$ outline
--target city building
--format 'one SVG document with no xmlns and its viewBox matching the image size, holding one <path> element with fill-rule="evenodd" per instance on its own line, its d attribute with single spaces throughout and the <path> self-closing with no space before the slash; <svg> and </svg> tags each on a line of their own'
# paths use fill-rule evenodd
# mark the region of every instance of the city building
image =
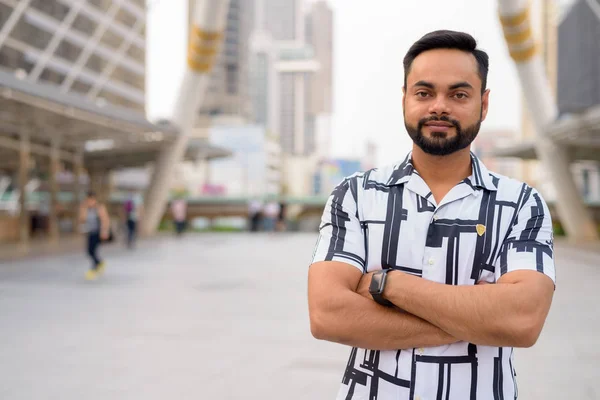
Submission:
<svg viewBox="0 0 600 400">
<path fill-rule="evenodd" d="M 568 147 L 572 161 L 571 168 L 576 183 L 584 200 L 589 203 L 600 202 L 599 182 L 600 148 L 600 52 L 597 39 L 600 34 L 600 5 L 595 0 L 576 0 L 559 3 L 560 8 L 552 2 L 539 0 L 537 9 L 537 37 L 541 38 L 540 50 L 543 54 L 549 79 L 556 96 L 559 114 L 556 123 L 548 128 L 548 133 L 559 145 Z M 525 160 L 523 179 L 529 183 L 541 188 L 545 197 L 550 201 L 554 200 L 553 186 L 550 179 L 546 179 L 539 168 L 533 142 L 534 136 L 532 127 L 524 111 L 524 122 L 520 143 L 495 150 L 494 155 L 504 157 L 517 157 Z"/>
<path fill-rule="evenodd" d="M 145 114 L 146 5 L 145 0 L 85 0 L 79 1 L 57 0 L 0 0 L 0 101 L 0 172 L 3 182 L 8 182 L 0 199 L 0 230 L 10 233 L 10 239 L 26 244 L 40 218 L 47 221 L 43 232 L 56 241 L 62 232 L 75 232 L 78 204 L 83 191 L 90 188 L 96 191 L 101 200 L 108 201 L 114 185 L 112 177 L 115 171 L 153 163 L 165 144 L 176 139 L 178 132 L 173 126 L 148 123 Z M 189 158 L 194 158 L 197 152 L 193 148 L 185 154 Z"/>
<path fill-rule="evenodd" d="M 262 78 L 253 90 L 255 109 L 255 122 L 260 123 L 268 123 L 270 129 L 276 130 L 281 142 L 282 149 L 285 154 L 293 156 L 309 156 L 315 151 L 315 138 L 316 118 L 311 95 L 312 84 L 310 78 L 319 68 L 313 47 L 307 42 L 307 28 L 312 28 L 304 11 L 304 3 L 299 0 L 255 0 L 255 29 L 252 42 L 253 56 L 253 75 Z"/>
<path fill-rule="evenodd" d="M 255 0 L 254 31 L 251 38 L 251 69 L 252 83 L 251 87 L 254 122 L 266 127 L 280 142 L 282 154 L 283 192 L 290 195 L 303 196 L 313 194 L 313 177 L 317 170 L 319 161 L 330 156 L 331 136 L 333 45 L 333 14 L 323 0 L 306 7 L 302 0 Z"/>
<path fill-rule="evenodd" d="M 366 171 L 377 167 L 378 163 L 378 146 L 376 142 L 369 139 L 366 144 L 366 148 L 361 163 L 361 170 Z"/>
<path fill-rule="evenodd" d="M 253 0 L 230 0 L 222 49 L 217 57 L 216 65 L 211 72 L 209 87 L 201 107 L 198 111 L 199 115 L 198 126 L 205 127 L 210 117 L 220 115 L 234 116 L 249 120 L 252 112 L 249 89 L 249 72 L 248 68 L 249 52 L 249 38 L 252 31 L 254 22 L 253 13 L 254 8 Z M 191 21 L 194 14 L 195 0 L 189 0 L 189 6 L 188 13 L 190 22 L 187 27 L 191 27 Z M 197 133 L 201 134 L 202 130 Z"/>
<path fill-rule="evenodd" d="M 279 41 L 297 41 L 304 42 L 303 0 L 256 0 L 256 5 L 255 12 L 256 28 L 270 33 L 274 40 Z"/>
<path fill-rule="evenodd" d="M 59 86 L 61 93 L 75 93 L 100 106 L 108 103 L 135 110 L 143 113 L 145 106 L 145 32 L 146 9 L 144 0 L 92 0 L 76 2 L 61 0 L 39 0 L 23 1 L 1 0 L 0 5 L 0 68 L 14 72 L 20 77 L 32 82 L 50 83 Z"/>
<path fill-rule="evenodd" d="M 600 3 L 596 0 L 578 0 L 570 3 L 569 10 L 565 12 L 558 29 L 557 83 L 559 118 L 563 124 L 562 127 L 557 126 L 557 133 L 569 138 L 575 154 L 579 153 L 580 161 L 573 166 L 576 182 L 581 191 L 582 198 L 589 203 L 600 203 L 600 47 L 598 43 L 600 36 Z"/>
<path fill-rule="evenodd" d="M 280 110 L 278 131 L 281 143 L 282 149 L 286 154 L 294 156 L 311 156 L 315 150 L 315 116 L 309 112 L 311 99 L 309 95 L 310 85 L 309 77 L 319 69 L 319 64 L 314 58 L 314 53 L 311 47 L 299 42 L 278 42 L 278 48 L 279 54 L 276 68 L 279 74 L 279 86 L 280 90 L 279 97 Z"/>
<path fill-rule="evenodd" d="M 334 52 L 333 41 L 334 20 L 332 11 L 326 1 L 321 0 L 311 4 L 305 19 L 306 28 L 305 29 L 306 41 L 314 51 L 314 58 L 320 67 L 313 73 L 306 76 L 307 84 L 307 94 L 308 100 L 306 122 L 307 127 L 306 140 L 310 145 L 310 149 L 316 152 L 320 160 L 331 156 L 331 122 L 333 110 L 333 56 Z"/>
<path fill-rule="evenodd" d="M 516 179 L 520 179 L 522 173 L 523 161 L 517 158 L 494 157 L 493 153 L 495 149 L 511 146 L 515 141 L 516 133 L 508 130 L 488 130 L 482 129 L 475 140 L 472 146 L 472 151 L 477 157 L 481 159 L 484 164 L 489 170 L 502 175 Z"/>
<path fill-rule="evenodd" d="M 218 192 L 228 196 L 259 197 L 281 194 L 281 149 L 275 137 L 270 137 L 263 126 L 253 125 L 238 126 L 232 125 L 213 125 L 210 130 L 210 141 L 212 145 L 229 149 L 233 153 L 231 157 L 212 161 L 207 175 L 209 179 L 201 184 L 201 188 L 223 188 Z"/>
<path fill-rule="evenodd" d="M 333 113 L 333 56 L 334 52 L 333 43 L 333 12 L 326 2 L 321 0 L 312 4 L 306 16 L 306 43 L 310 45 L 314 52 L 314 57 L 319 65 L 319 69 L 309 77 L 310 97 L 308 112 L 314 115 L 326 114 L 329 115 Z"/>
<path fill-rule="evenodd" d="M 265 31 L 255 30 L 252 34 L 250 41 L 250 89 L 254 122 L 265 127 L 270 134 L 279 135 L 280 104 L 279 100 L 280 92 L 279 80 L 280 76 L 275 66 L 278 59 L 278 54 L 275 42 L 270 34 Z"/>
<path fill-rule="evenodd" d="M 361 160 L 356 159 L 332 158 L 320 160 L 314 176 L 314 183 L 313 194 L 319 196 L 329 196 L 335 188 L 338 185 L 347 177 L 359 172 L 364 171 Z"/>
</svg>

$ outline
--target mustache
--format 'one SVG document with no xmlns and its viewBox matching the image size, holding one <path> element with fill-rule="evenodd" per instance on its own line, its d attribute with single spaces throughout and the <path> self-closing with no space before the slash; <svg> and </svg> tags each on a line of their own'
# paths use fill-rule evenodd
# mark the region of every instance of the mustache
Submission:
<svg viewBox="0 0 600 400">
<path fill-rule="evenodd" d="M 420 129 L 427 123 L 433 121 L 440 121 L 449 123 L 459 130 L 460 130 L 460 123 L 456 120 L 455 120 L 443 115 L 443 116 L 440 117 L 436 116 L 432 116 L 420 119 L 418 125 L 419 129 Z"/>
</svg>

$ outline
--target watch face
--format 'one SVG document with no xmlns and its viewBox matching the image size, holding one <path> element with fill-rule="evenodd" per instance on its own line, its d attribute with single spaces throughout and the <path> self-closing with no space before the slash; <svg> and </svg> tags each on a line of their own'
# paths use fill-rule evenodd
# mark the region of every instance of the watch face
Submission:
<svg viewBox="0 0 600 400">
<path fill-rule="evenodd" d="M 382 291 L 383 276 L 384 277 L 383 271 L 378 271 L 372 275 L 372 280 L 371 280 L 369 289 L 370 293 L 375 294 L 380 294 Z"/>
</svg>

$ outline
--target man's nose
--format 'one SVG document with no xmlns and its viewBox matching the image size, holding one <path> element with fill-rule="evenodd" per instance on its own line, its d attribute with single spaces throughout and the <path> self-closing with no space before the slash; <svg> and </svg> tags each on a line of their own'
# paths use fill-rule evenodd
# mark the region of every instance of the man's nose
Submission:
<svg viewBox="0 0 600 400">
<path fill-rule="evenodd" d="M 450 108 L 448 103 L 448 99 L 445 98 L 445 96 L 437 96 L 431 104 L 430 108 L 429 110 L 430 114 L 441 115 L 446 115 L 450 114 Z"/>
</svg>

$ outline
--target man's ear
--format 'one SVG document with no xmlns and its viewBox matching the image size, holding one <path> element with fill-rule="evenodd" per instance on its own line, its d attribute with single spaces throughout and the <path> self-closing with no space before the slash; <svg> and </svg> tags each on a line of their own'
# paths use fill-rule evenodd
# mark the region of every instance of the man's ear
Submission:
<svg viewBox="0 0 600 400">
<path fill-rule="evenodd" d="M 486 89 L 483 95 L 482 96 L 482 106 L 481 119 L 483 122 L 486 118 L 488 111 L 489 103 L 489 99 L 490 89 Z"/>
</svg>

